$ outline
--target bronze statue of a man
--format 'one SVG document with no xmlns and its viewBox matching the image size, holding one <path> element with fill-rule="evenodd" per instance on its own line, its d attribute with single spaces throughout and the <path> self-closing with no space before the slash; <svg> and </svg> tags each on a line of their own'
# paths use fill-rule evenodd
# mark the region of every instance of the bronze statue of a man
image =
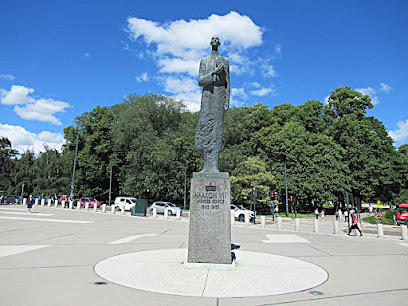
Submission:
<svg viewBox="0 0 408 306">
<path fill-rule="evenodd" d="M 203 87 L 202 94 L 200 116 L 196 132 L 195 146 L 198 152 L 204 156 L 204 166 L 201 172 L 211 173 L 218 172 L 219 157 L 222 147 L 222 140 L 224 113 L 229 108 L 230 92 L 229 63 L 227 59 L 218 54 L 218 47 L 220 43 L 218 36 L 212 36 L 210 44 L 212 47 L 212 54 L 202 59 L 200 63 L 198 84 Z"/>
</svg>

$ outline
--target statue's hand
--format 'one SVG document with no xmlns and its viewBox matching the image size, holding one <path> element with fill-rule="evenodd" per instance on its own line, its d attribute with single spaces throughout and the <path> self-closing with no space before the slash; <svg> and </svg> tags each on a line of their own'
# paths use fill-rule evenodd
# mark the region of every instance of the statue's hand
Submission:
<svg viewBox="0 0 408 306">
<path fill-rule="evenodd" d="M 222 63 L 220 66 L 216 67 L 216 69 L 214 70 L 212 74 L 215 75 L 213 74 L 217 74 L 217 75 L 221 73 L 223 70 L 224 72 L 224 66 Z"/>
</svg>

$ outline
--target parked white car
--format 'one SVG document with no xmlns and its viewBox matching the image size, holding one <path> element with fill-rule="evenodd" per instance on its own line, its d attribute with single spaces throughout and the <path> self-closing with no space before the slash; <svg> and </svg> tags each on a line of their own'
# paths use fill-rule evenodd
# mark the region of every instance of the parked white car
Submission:
<svg viewBox="0 0 408 306">
<path fill-rule="evenodd" d="M 182 215 L 182 211 L 180 207 L 178 207 L 174 204 L 170 202 L 159 201 L 155 201 L 150 207 L 150 213 L 154 212 L 153 211 L 153 208 L 156 208 L 158 214 L 164 214 L 166 207 L 168 210 L 168 214 L 171 215 L 176 215 L 178 210 L 180 211 L 180 215 Z"/>
<path fill-rule="evenodd" d="M 136 198 L 130 197 L 116 197 L 114 203 L 115 210 L 121 210 L 123 205 L 126 211 L 130 211 L 132 207 L 136 205 Z"/>
<path fill-rule="evenodd" d="M 249 215 L 250 222 L 251 221 L 252 221 L 254 217 L 254 215 L 253 211 L 251 211 L 242 207 L 232 204 L 230 205 L 231 209 L 231 212 L 234 212 L 235 219 L 236 219 L 242 222 L 245 221 L 245 215 Z"/>
</svg>

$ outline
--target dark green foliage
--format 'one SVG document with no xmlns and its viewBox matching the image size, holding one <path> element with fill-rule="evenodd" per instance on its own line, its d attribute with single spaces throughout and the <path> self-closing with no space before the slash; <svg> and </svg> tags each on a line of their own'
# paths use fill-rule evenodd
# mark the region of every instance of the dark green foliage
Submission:
<svg viewBox="0 0 408 306">
<path fill-rule="evenodd" d="M 326 105 L 318 101 L 309 101 L 296 107 L 289 104 L 278 105 L 271 110 L 261 104 L 228 110 L 225 115 L 223 142 L 223 150 L 220 157 L 220 171 L 230 172 L 232 184 L 232 198 L 235 204 L 250 204 L 247 196 L 254 187 L 261 193 L 261 202 L 269 206 L 269 191 L 279 191 L 281 204 L 285 202 L 284 167 L 286 163 L 289 195 L 296 196 L 298 205 L 307 210 L 314 206 L 332 205 L 336 207 L 344 205 L 345 191 L 350 192 L 365 202 L 376 201 L 400 203 L 408 201 L 408 145 L 403 145 L 397 151 L 383 124 L 375 118 L 366 116 L 366 110 L 373 107 L 369 97 L 346 87 L 341 87 L 332 92 Z M 79 134 L 78 160 L 75 181 L 75 195 L 95 197 L 106 202 L 108 198 L 110 168 L 112 168 L 112 198 L 119 195 L 160 200 L 168 200 L 182 203 L 184 192 L 184 170 L 187 174 L 187 195 L 192 174 L 202 168 L 202 158 L 194 149 L 195 132 L 199 114 L 185 111 L 183 102 L 160 95 L 151 94 L 146 96 L 130 95 L 121 103 L 108 108 L 99 106 L 75 119 L 75 124 L 64 129 L 66 142 L 62 153 L 47 148 L 37 158 L 30 152 L 25 152 L 16 159 L 12 159 L 15 153 L 5 138 L 0 141 L 2 188 L 12 193 L 18 193 L 23 182 L 28 192 L 41 193 L 69 193 L 76 139 Z"/>
<path fill-rule="evenodd" d="M 8 138 L 4 137 L 0 137 L 0 194 L 6 194 L 6 191 L 9 187 L 11 183 L 11 177 L 10 177 L 15 165 L 13 158 L 17 152 L 11 148 L 11 143 Z"/>
</svg>

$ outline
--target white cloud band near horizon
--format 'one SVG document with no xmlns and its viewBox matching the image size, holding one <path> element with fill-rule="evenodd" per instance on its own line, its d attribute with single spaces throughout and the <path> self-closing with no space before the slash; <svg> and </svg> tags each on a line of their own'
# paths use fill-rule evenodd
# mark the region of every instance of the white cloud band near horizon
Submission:
<svg viewBox="0 0 408 306">
<path fill-rule="evenodd" d="M 22 118 L 28 120 L 34 120 L 44 122 L 49 122 L 55 125 L 61 125 L 61 123 L 54 114 L 64 112 L 68 108 L 72 107 L 69 103 L 52 99 L 47 99 L 41 98 L 37 100 L 30 96 L 30 95 L 34 93 L 34 89 L 19 85 L 12 85 L 10 90 L 0 89 L 0 103 L 4 105 L 14 105 L 14 112 Z"/>
<path fill-rule="evenodd" d="M 258 70 L 263 78 L 269 78 L 278 76 L 268 58 L 260 58 L 255 56 L 247 50 L 263 45 L 262 37 L 265 29 L 255 24 L 250 17 L 232 11 L 222 16 L 214 14 L 205 19 L 178 20 L 159 23 L 155 21 L 134 17 L 129 17 L 127 31 L 131 40 L 146 45 L 140 49 L 146 56 L 153 56 L 157 71 L 162 76 L 158 78 L 162 83 L 163 88 L 174 97 L 185 101 L 190 111 L 199 111 L 201 90 L 198 85 L 197 78 L 200 60 L 211 52 L 209 41 L 213 35 L 218 35 L 221 41 L 220 54 L 230 59 L 230 73 L 238 75 L 245 74 L 253 76 Z M 248 94 L 259 97 L 275 92 L 271 86 L 268 90 L 264 85 L 262 89 L 249 91 Z M 147 80 L 144 76 L 146 72 L 140 72 L 139 76 L 135 79 L 139 82 Z M 281 52 L 281 46 L 277 49 Z"/>
<path fill-rule="evenodd" d="M 47 131 L 43 131 L 37 134 L 28 131 L 24 128 L 20 126 L 9 125 L 0 123 L 0 137 L 5 137 L 9 139 L 12 145 L 12 148 L 17 150 L 20 154 L 28 150 L 33 151 L 36 155 L 44 151 L 44 145 L 48 146 L 49 148 L 54 149 L 61 151 L 64 140 L 64 136 L 60 133 L 54 133 Z"/>
</svg>

